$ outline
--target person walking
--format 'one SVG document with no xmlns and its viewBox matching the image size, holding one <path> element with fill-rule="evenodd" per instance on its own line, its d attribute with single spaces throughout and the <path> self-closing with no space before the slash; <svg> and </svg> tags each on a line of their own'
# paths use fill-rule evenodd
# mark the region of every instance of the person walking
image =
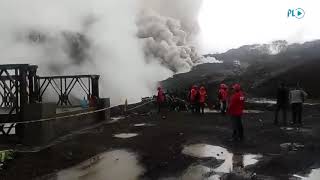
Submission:
<svg viewBox="0 0 320 180">
<path fill-rule="evenodd" d="M 230 101 L 228 109 L 228 113 L 230 116 L 232 122 L 233 132 L 232 137 L 232 141 L 244 140 L 243 139 L 244 135 L 243 134 L 243 130 L 242 119 L 244 108 L 244 104 L 245 100 L 244 93 L 242 92 L 240 84 L 235 84 L 232 86 L 233 92 L 233 93 L 230 99 Z"/>
<path fill-rule="evenodd" d="M 227 105 L 228 91 L 228 86 L 225 84 L 221 84 L 220 87 L 218 95 L 218 97 L 220 104 L 220 110 L 222 114 L 225 114 L 227 109 Z"/>
<path fill-rule="evenodd" d="M 274 124 L 277 125 L 278 125 L 278 117 L 279 111 L 282 111 L 283 123 L 284 126 L 288 125 L 287 124 L 287 114 L 288 102 L 289 94 L 288 90 L 283 82 L 281 82 L 280 85 L 277 90 L 277 102 L 276 106 L 275 115 Z"/>
<path fill-rule="evenodd" d="M 205 87 L 203 86 L 201 86 L 199 92 L 200 96 L 199 100 L 200 106 L 201 110 L 200 108 L 202 114 L 204 114 L 204 110 L 207 97 L 207 93 Z"/>
<path fill-rule="evenodd" d="M 302 124 L 302 118 L 303 104 L 307 96 L 307 93 L 303 90 L 300 87 L 298 83 L 296 87 L 296 88 L 290 91 L 289 95 L 290 105 L 291 103 L 292 117 L 292 123 L 290 124 L 294 125 L 297 124 L 301 126 Z"/>
</svg>

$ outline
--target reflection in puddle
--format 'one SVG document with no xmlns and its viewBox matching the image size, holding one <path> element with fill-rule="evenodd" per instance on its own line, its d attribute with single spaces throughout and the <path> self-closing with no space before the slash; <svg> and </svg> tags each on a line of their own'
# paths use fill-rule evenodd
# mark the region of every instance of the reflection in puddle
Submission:
<svg viewBox="0 0 320 180">
<path fill-rule="evenodd" d="M 123 150 L 115 150 L 102 154 L 84 162 L 79 165 L 72 168 L 68 169 L 62 171 L 57 174 L 57 180 L 114 180 L 118 179 L 125 180 L 136 180 L 140 178 L 138 177 L 144 173 L 143 167 L 139 165 L 136 154 Z"/>
<path fill-rule="evenodd" d="M 214 146 L 205 144 L 193 144 L 195 145 L 186 146 L 181 153 L 191 156 L 199 158 L 205 158 L 212 157 L 218 160 L 223 160 L 222 164 L 217 167 L 208 167 L 200 165 L 190 166 L 183 175 L 184 179 L 202 179 L 202 177 L 206 176 L 206 179 L 218 179 L 223 174 L 232 172 L 238 169 L 242 169 L 247 166 L 256 164 L 262 156 L 260 155 L 246 154 L 248 155 L 240 155 L 231 153 L 226 149 L 218 146 Z"/>
<path fill-rule="evenodd" d="M 122 139 L 131 138 L 136 136 L 139 134 L 133 133 L 120 133 L 122 134 L 118 134 L 114 135 L 114 137 L 119 138 L 124 138 Z"/>
<path fill-rule="evenodd" d="M 232 171 L 232 162 L 233 154 L 229 152 L 224 148 L 217 146 L 208 145 L 204 144 L 194 144 L 196 145 L 191 145 L 184 148 L 182 153 L 188 155 L 199 158 L 212 157 L 213 157 L 219 160 L 224 160 L 224 163 L 219 166 L 219 167 L 215 169 L 216 170 L 214 171 L 227 173 Z"/>
</svg>

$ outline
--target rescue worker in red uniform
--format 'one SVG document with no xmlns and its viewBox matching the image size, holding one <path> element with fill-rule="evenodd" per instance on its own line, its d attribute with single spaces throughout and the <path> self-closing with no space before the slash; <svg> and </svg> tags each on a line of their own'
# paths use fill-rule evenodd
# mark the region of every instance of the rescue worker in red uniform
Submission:
<svg viewBox="0 0 320 180">
<path fill-rule="evenodd" d="M 207 96 L 207 94 L 206 90 L 204 86 L 201 86 L 199 92 L 200 97 L 199 98 L 199 102 L 201 110 L 201 113 L 204 114 L 204 110 Z"/>
<path fill-rule="evenodd" d="M 190 103 L 191 107 L 192 114 L 193 113 L 195 113 L 197 108 L 196 106 L 197 104 L 197 95 L 198 93 L 197 86 L 193 85 L 190 91 L 189 98 Z"/>
<path fill-rule="evenodd" d="M 161 87 L 158 87 L 157 100 L 158 108 L 158 112 L 160 113 L 162 108 L 164 105 L 165 99 L 165 95 Z"/>
<path fill-rule="evenodd" d="M 233 95 L 231 96 L 229 105 L 228 110 L 228 114 L 230 115 L 232 123 L 233 131 L 232 137 L 232 141 L 244 140 L 243 139 L 244 135 L 243 134 L 242 115 L 243 117 L 244 105 L 245 99 L 244 94 L 241 89 L 241 86 L 238 84 L 234 84 L 232 88 L 233 88 Z"/>
<path fill-rule="evenodd" d="M 225 114 L 227 109 L 227 105 L 228 93 L 228 86 L 225 84 L 221 84 L 220 86 L 218 98 L 219 98 L 220 106 L 220 110 L 222 114 Z"/>
</svg>

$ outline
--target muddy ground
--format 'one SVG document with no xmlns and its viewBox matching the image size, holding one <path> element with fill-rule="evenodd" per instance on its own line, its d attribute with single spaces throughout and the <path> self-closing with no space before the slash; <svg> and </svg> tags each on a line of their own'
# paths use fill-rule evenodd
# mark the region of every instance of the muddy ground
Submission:
<svg viewBox="0 0 320 180">
<path fill-rule="evenodd" d="M 75 165 L 92 157 L 97 154 L 117 149 L 125 149 L 138 155 L 140 164 L 146 169 L 137 179 L 159 179 L 167 177 L 179 177 L 188 167 L 199 162 L 199 159 L 182 153 L 184 146 L 198 143 L 220 146 L 235 154 L 260 154 L 264 157 L 258 163 L 245 169 L 246 172 L 257 174 L 258 179 L 288 179 L 294 174 L 298 173 L 304 175 L 308 174 L 312 168 L 320 168 L 320 106 L 307 106 L 304 115 L 304 128 L 299 130 L 285 130 L 273 125 L 273 111 L 267 111 L 260 113 L 249 113 L 244 116 L 245 141 L 241 142 L 229 142 L 231 134 L 231 125 L 228 117 L 216 113 L 210 112 L 203 115 L 196 115 L 185 112 L 167 112 L 167 119 L 162 119 L 151 107 L 145 108 L 138 113 L 131 114 L 115 123 L 101 125 L 88 130 L 82 131 L 66 137 L 59 141 L 54 145 L 38 152 L 18 152 L 15 159 L 9 163 L 5 170 L 0 171 L 0 180 L 50 179 L 55 172 Z M 280 143 L 295 142 L 305 146 L 294 150 L 282 149 Z M 112 136 L 119 133 L 138 133 L 138 136 L 126 139 L 116 138 Z M 146 126 L 134 127 L 139 123 L 148 123 L 154 126 Z M 238 179 L 233 176 L 223 176 L 227 179 Z M 125 168 L 122 173 L 127 173 Z"/>
</svg>

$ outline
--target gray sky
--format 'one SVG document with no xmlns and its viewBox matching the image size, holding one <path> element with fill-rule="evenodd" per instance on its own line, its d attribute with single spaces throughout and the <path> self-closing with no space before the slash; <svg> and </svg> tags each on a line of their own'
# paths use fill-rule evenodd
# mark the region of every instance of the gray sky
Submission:
<svg viewBox="0 0 320 180">
<path fill-rule="evenodd" d="M 201 30 L 198 43 L 200 47 L 200 51 L 204 53 L 211 52 L 220 52 L 225 51 L 231 48 L 236 48 L 245 44 L 264 43 L 268 43 L 274 40 L 286 40 L 290 43 L 297 42 L 303 42 L 316 39 L 320 39 L 320 27 L 319 23 L 320 15 L 319 6 L 320 8 L 320 2 L 316 0 L 231 0 L 203 0 L 203 2 L 198 18 Z M 288 9 L 295 9 L 297 8 L 302 8 L 305 12 L 304 18 L 300 19 L 287 17 Z"/>
</svg>

